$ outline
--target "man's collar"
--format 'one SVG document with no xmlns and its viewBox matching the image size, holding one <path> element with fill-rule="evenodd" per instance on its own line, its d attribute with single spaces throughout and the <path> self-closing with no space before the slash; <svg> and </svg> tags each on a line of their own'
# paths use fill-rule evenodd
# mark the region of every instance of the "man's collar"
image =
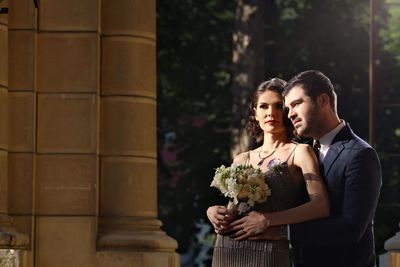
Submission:
<svg viewBox="0 0 400 267">
<path fill-rule="evenodd" d="M 340 130 L 344 128 L 346 124 L 344 120 L 341 120 L 339 124 L 333 129 L 329 132 L 322 136 L 319 140 L 321 147 L 329 147 L 333 141 L 335 137 L 339 132 Z"/>
</svg>

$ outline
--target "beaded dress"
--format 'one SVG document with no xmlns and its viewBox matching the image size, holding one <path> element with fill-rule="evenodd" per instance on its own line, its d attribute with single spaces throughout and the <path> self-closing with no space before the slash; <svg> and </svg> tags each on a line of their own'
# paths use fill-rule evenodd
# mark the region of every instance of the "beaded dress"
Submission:
<svg viewBox="0 0 400 267">
<path fill-rule="evenodd" d="M 218 235 L 216 241 L 213 254 L 212 267 L 289 267 L 289 244 L 287 239 L 275 240 L 248 240 L 236 241 L 228 236 Z M 289 170 L 287 161 L 294 151 L 295 147 L 286 161 L 274 165 L 266 171 L 265 176 L 266 182 L 271 190 L 271 194 L 266 202 L 254 206 L 254 211 L 265 212 L 272 212 L 289 209 L 295 207 L 297 202 L 297 191 L 292 177 Z"/>
</svg>

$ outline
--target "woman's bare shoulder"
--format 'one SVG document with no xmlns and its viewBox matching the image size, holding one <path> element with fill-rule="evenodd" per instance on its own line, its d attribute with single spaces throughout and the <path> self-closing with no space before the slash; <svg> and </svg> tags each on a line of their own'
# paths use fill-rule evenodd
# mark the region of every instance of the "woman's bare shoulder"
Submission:
<svg viewBox="0 0 400 267">
<path fill-rule="evenodd" d="M 250 151 L 248 151 L 240 153 L 234 157 L 233 162 L 233 163 L 238 164 L 242 164 L 246 163 L 247 159 L 248 159 Z"/>
<path fill-rule="evenodd" d="M 255 149 L 240 153 L 234 157 L 233 163 L 239 164 L 243 164 L 250 160 L 250 158 L 252 158 L 257 154 L 258 154 L 261 148 L 262 147 L 260 147 L 255 148 Z"/>
<path fill-rule="evenodd" d="M 290 162 L 292 162 L 296 165 L 298 165 L 305 159 L 309 159 L 310 155 L 311 156 L 311 158 L 314 153 L 312 149 L 308 144 L 296 143 L 290 143 L 292 144 L 288 144 L 289 150 L 288 148 L 288 152 L 290 155 L 289 157 L 293 159 L 294 160 Z"/>
<path fill-rule="evenodd" d="M 307 144 L 298 144 L 296 147 L 295 151 L 294 160 L 294 164 L 299 167 L 303 166 L 305 164 L 318 164 L 318 161 L 313 150 L 311 146 Z"/>
<path fill-rule="evenodd" d="M 293 143 L 293 144 L 296 148 L 296 153 L 310 153 L 310 152 L 312 153 L 313 151 L 310 145 L 306 144 L 298 143 Z"/>
</svg>

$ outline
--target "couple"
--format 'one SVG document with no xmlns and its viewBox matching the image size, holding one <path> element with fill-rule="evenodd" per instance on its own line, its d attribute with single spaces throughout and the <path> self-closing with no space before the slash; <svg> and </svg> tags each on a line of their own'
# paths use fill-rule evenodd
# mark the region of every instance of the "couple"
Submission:
<svg viewBox="0 0 400 267">
<path fill-rule="evenodd" d="M 290 238 L 294 267 L 375 267 L 375 259 L 373 229 L 373 219 L 378 200 L 381 184 L 381 167 L 376 153 L 372 147 L 352 132 L 348 123 L 338 117 L 336 106 L 336 95 L 332 83 L 322 72 L 310 70 L 298 74 L 287 83 L 281 79 L 275 78 L 262 83 L 254 94 L 247 128 L 250 135 L 262 143 L 260 147 L 237 155 L 233 161 L 238 164 L 250 164 L 261 169 L 265 174 L 266 181 L 271 190 L 271 194 L 266 203 L 258 204 L 244 217 L 238 218 L 224 206 L 213 206 L 208 208 L 207 215 L 218 234 L 213 255 L 212 267 L 242 267 L 246 266 L 263 267 L 289 267 L 289 242 L 285 231 L 290 224 Z M 302 137 L 312 137 L 315 151 L 308 145 L 293 142 L 294 133 Z"/>
</svg>

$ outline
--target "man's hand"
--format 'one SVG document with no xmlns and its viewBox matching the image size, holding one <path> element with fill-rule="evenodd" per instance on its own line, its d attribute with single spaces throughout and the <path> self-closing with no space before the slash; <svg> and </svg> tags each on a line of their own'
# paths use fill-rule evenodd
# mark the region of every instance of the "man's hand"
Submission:
<svg viewBox="0 0 400 267">
<path fill-rule="evenodd" d="M 228 225 L 226 231 L 233 232 L 235 233 L 231 237 L 237 240 L 244 240 L 249 238 L 260 239 L 270 239 L 268 238 L 262 238 L 270 236 L 273 240 L 277 238 L 275 231 L 270 233 L 266 231 L 270 223 L 270 222 L 264 214 L 258 212 L 252 211 L 247 215 L 240 219 L 234 221 Z M 278 231 L 279 233 L 279 226 Z"/>
<path fill-rule="evenodd" d="M 264 239 L 271 240 L 280 240 L 285 238 L 287 237 L 282 236 L 281 233 L 281 227 L 283 226 L 275 226 L 271 227 L 268 227 L 262 234 L 256 235 L 249 237 L 250 240 L 266 240 Z"/>
</svg>

